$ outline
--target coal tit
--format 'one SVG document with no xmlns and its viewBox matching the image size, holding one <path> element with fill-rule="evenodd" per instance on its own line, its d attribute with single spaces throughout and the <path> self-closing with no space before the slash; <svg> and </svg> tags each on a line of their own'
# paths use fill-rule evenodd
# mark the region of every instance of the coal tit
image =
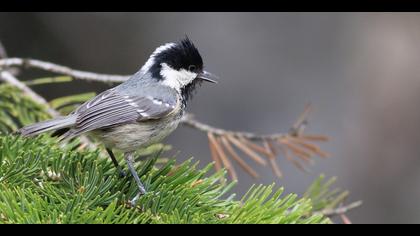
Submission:
<svg viewBox="0 0 420 236">
<path fill-rule="evenodd" d="M 60 139 L 70 139 L 86 133 L 103 142 L 115 166 L 119 167 L 112 150 L 117 149 L 124 152 L 127 165 L 139 188 L 139 192 L 131 202 L 134 206 L 139 197 L 147 192 L 140 180 L 134 168 L 134 160 L 133 155 L 135 151 L 160 141 L 176 129 L 184 113 L 187 103 L 195 89 L 203 81 L 215 83 L 215 76 L 205 71 L 203 67 L 203 60 L 198 50 L 189 39 L 186 38 L 178 42 L 165 44 L 157 48 L 138 72 L 125 82 L 115 87 L 105 91 L 83 104 L 67 116 L 41 122 L 24 127 L 18 131 L 24 136 L 34 136 L 49 131 L 55 131 L 62 134 Z"/>
</svg>

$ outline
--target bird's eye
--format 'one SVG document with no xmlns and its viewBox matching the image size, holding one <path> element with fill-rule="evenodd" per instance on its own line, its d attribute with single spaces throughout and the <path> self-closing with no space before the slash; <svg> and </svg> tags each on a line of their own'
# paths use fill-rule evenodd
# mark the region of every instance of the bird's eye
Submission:
<svg viewBox="0 0 420 236">
<path fill-rule="evenodd" d="M 196 70 L 196 66 L 194 65 L 189 65 L 188 70 L 191 71 L 195 71 Z"/>
</svg>

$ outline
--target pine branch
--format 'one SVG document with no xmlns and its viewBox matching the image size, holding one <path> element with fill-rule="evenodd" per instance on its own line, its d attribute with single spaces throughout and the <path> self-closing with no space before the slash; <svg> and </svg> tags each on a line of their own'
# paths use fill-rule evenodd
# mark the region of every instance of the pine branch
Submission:
<svg viewBox="0 0 420 236">
<path fill-rule="evenodd" d="M 209 224 L 246 223 L 294 224 L 299 223 L 330 223 L 329 219 L 320 214 L 306 214 L 312 210 L 311 200 L 299 199 L 296 194 L 283 194 L 283 189 L 275 190 L 273 185 L 253 187 L 241 200 L 236 200 L 234 195 L 225 196 L 232 188 L 233 184 L 221 184 L 220 179 L 224 178 L 224 171 L 209 175 L 210 165 L 201 170 L 190 160 L 176 166 L 173 159 L 159 168 L 155 167 L 156 157 L 137 164 L 136 168 L 149 192 L 140 198 L 136 209 L 127 207 L 126 201 L 132 198 L 137 192 L 136 184 L 129 178 L 119 178 L 110 160 L 99 158 L 97 150 L 75 151 L 71 144 L 59 148 L 55 139 L 45 136 L 29 139 L 8 135 L 0 135 L 0 223 L 161 223 L 205 223 Z"/>
</svg>

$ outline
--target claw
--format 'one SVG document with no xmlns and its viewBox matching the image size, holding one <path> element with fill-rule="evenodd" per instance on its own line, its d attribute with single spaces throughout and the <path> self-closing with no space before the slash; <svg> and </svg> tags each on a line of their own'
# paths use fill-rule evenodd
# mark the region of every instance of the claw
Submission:
<svg viewBox="0 0 420 236">
<path fill-rule="evenodd" d="M 131 206 L 132 207 L 134 207 L 132 208 L 136 207 L 137 202 L 140 196 L 140 194 L 138 194 L 129 202 Z"/>
</svg>

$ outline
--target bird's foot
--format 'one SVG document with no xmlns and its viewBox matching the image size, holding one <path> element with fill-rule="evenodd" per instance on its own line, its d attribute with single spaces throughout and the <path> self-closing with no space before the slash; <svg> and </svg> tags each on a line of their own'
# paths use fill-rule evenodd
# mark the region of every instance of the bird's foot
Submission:
<svg viewBox="0 0 420 236">
<path fill-rule="evenodd" d="M 135 197 L 130 201 L 130 205 L 135 208 L 138 198 L 141 196 L 146 194 L 146 190 L 137 173 L 134 167 L 134 164 L 133 157 L 132 153 L 128 153 L 125 158 L 130 171 L 137 185 L 139 191 Z"/>
<path fill-rule="evenodd" d="M 133 208 L 135 208 L 137 204 L 138 199 L 143 195 L 146 193 L 140 192 L 133 198 L 133 199 L 129 201 L 130 206 Z"/>
</svg>

